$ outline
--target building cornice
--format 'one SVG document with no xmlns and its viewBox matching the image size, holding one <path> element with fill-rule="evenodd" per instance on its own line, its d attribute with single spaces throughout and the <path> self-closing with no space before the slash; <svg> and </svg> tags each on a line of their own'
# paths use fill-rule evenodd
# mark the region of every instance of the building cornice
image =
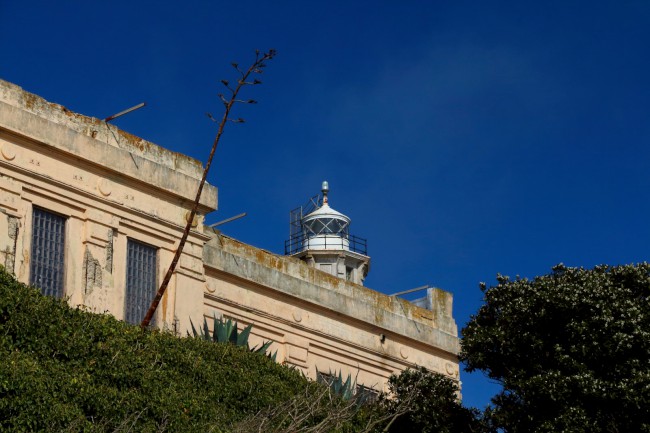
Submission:
<svg viewBox="0 0 650 433">
<path fill-rule="evenodd" d="M 112 172 L 116 176 L 122 176 L 139 181 L 183 199 L 193 199 L 202 173 L 201 162 L 181 154 L 170 151 L 119 129 L 98 119 L 74 113 L 57 104 L 50 103 L 36 95 L 29 93 L 10 83 L 0 80 L 0 128 L 58 152 L 62 152 L 101 167 Z M 200 202 L 203 213 L 217 209 L 217 187 L 205 184 Z"/>
<path fill-rule="evenodd" d="M 310 267 L 298 260 L 274 254 L 240 242 L 221 234 L 215 234 L 215 238 L 204 247 L 204 265 L 290 296 L 377 327 L 432 346 L 454 355 L 458 354 L 459 348 L 455 321 L 442 307 L 433 311 L 418 307 L 403 299 L 386 295 L 365 287 L 337 278 L 327 273 Z M 438 289 L 440 297 L 451 297 L 451 294 Z"/>
</svg>

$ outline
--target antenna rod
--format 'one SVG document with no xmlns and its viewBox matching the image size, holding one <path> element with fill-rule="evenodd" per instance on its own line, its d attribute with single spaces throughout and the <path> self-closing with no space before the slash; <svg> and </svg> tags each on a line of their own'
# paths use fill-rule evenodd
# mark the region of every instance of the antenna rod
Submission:
<svg viewBox="0 0 650 433">
<path fill-rule="evenodd" d="M 246 216 L 248 214 L 244 212 L 235 216 L 226 219 L 216 223 L 207 226 L 213 228 L 227 223 L 241 218 Z"/>
<path fill-rule="evenodd" d="M 142 103 L 115 114 L 104 119 L 105 122 L 108 122 L 117 118 L 121 116 L 129 113 L 145 106 L 146 104 L 147 103 L 143 102 Z"/>
<path fill-rule="evenodd" d="M 425 285 L 423 286 L 408 290 L 395 293 L 388 296 L 393 296 L 391 297 L 402 295 L 419 291 L 424 290 L 430 288 L 430 286 L 429 285 Z"/>
</svg>

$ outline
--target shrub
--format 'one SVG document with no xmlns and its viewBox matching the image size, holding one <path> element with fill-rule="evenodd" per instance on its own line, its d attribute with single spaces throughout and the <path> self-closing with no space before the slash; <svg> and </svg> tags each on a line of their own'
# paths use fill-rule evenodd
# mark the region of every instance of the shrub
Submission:
<svg viewBox="0 0 650 433">
<path fill-rule="evenodd" d="M 307 388 L 309 382 L 297 371 L 278 365 L 267 358 L 230 344 L 215 344 L 192 338 L 181 339 L 169 334 L 156 331 L 145 331 L 104 314 L 94 314 L 70 307 L 63 301 L 41 295 L 38 290 L 19 283 L 4 271 L 0 271 L 0 431 L 119 431 L 127 426 L 133 431 L 219 431 L 270 406 L 279 406 Z"/>
<path fill-rule="evenodd" d="M 416 367 L 412 369 L 405 370 L 400 374 L 391 376 L 388 384 L 392 398 L 388 398 L 384 395 L 379 402 L 388 413 L 394 414 L 385 431 L 394 432 L 451 433 L 474 432 L 485 431 L 479 413 L 476 409 L 463 407 L 458 399 L 459 388 L 456 382 L 443 375 L 429 371 L 423 367 Z"/>
</svg>

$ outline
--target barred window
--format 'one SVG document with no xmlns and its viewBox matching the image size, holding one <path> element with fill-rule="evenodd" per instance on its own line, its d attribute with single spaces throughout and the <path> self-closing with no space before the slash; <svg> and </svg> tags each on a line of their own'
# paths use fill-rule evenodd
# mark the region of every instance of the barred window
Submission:
<svg viewBox="0 0 650 433">
<path fill-rule="evenodd" d="M 320 371 L 317 368 L 317 382 L 322 384 L 331 385 L 336 379 L 336 375 L 331 372 L 331 370 L 329 374 L 328 373 L 324 373 Z"/>
<path fill-rule="evenodd" d="M 127 247 L 126 288 L 125 317 L 125 321 L 134 324 L 140 323 L 144 317 L 155 295 L 157 287 L 157 264 L 156 262 L 157 252 L 156 248 L 128 238 Z"/>
<path fill-rule="evenodd" d="M 380 392 L 376 390 L 371 387 L 368 387 L 364 385 L 357 385 L 355 394 L 360 403 L 366 403 L 373 402 L 379 399 Z"/>
<path fill-rule="evenodd" d="M 60 298 L 64 292 L 64 251 L 66 218 L 62 216 L 34 207 L 33 212 L 33 218 L 30 273 L 30 284 L 41 289 L 43 294 Z"/>
</svg>

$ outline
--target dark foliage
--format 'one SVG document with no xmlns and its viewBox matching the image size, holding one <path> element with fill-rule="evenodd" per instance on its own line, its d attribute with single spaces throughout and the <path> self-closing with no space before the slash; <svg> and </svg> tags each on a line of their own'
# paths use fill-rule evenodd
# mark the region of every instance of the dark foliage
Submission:
<svg viewBox="0 0 650 433">
<path fill-rule="evenodd" d="M 308 381 L 298 372 L 276 364 L 267 358 L 231 344 L 215 344 L 192 338 L 181 339 L 165 333 L 149 331 L 115 320 L 112 316 L 94 314 L 68 307 L 64 301 L 42 296 L 37 290 L 18 283 L 0 268 L 0 431 L 89 431 L 93 432 L 138 431 L 219 431 L 270 406 L 280 406 L 308 387 Z"/>
<path fill-rule="evenodd" d="M 650 265 L 645 264 L 612 267 L 599 266 L 591 270 L 556 266 L 551 274 L 530 280 L 497 276 L 498 284 L 488 289 L 483 285 L 485 303 L 463 331 L 462 356 L 469 371 L 482 370 L 491 378 L 503 384 L 503 391 L 493 399 L 493 405 L 486 415 L 495 428 L 508 432 L 650 432 Z"/>
<path fill-rule="evenodd" d="M 399 375 L 393 375 L 389 380 L 389 387 L 393 398 L 383 397 L 381 403 L 389 413 L 396 412 L 401 409 L 408 408 L 403 414 L 395 418 L 387 431 L 396 433 L 409 432 L 436 433 L 467 433 L 483 431 L 480 417 L 477 410 L 463 407 L 458 400 L 459 389 L 457 383 L 449 378 L 437 373 L 430 372 L 425 367 L 417 367 L 413 369 L 407 369 Z"/>
</svg>

